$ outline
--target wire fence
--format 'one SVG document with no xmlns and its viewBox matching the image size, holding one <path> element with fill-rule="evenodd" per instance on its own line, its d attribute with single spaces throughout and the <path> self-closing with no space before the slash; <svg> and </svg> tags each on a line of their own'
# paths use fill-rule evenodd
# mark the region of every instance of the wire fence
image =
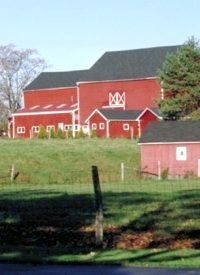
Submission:
<svg viewBox="0 0 200 275">
<path fill-rule="evenodd" d="M 12 163 L 9 167 L 0 169 L 0 241 L 2 245 L 19 245 L 45 247 L 64 247 L 69 251 L 90 251 L 95 248 L 95 199 L 91 168 L 75 170 L 65 168 L 65 171 L 58 171 L 52 167 L 51 172 L 43 171 L 37 167 L 29 168 L 16 166 Z M 191 174 L 183 178 L 170 179 L 166 177 L 160 178 L 156 175 L 146 177 L 136 168 L 122 163 L 115 169 L 99 167 L 100 188 L 102 193 L 104 234 L 103 241 L 103 246 L 109 248 L 135 248 L 158 247 L 183 248 L 200 248 L 200 221 L 199 217 L 200 203 L 200 179 Z"/>
</svg>

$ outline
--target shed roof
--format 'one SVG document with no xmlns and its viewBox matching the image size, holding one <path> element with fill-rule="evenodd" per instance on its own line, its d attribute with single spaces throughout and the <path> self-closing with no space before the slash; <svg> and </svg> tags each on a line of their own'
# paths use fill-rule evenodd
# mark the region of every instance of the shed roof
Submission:
<svg viewBox="0 0 200 275">
<path fill-rule="evenodd" d="M 158 76 L 158 69 L 161 69 L 164 61 L 168 53 L 175 53 L 181 46 L 161 46 L 163 47 L 158 47 L 139 49 L 120 51 L 116 51 L 106 52 L 87 72 L 87 73 L 82 76 L 79 81 L 97 81 L 110 80 L 133 79 L 137 79 L 141 78 L 154 77 Z"/>
<path fill-rule="evenodd" d="M 25 90 L 44 89 L 52 88 L 67 87 L 75 87 L 77 82 L 84 73 L 88 71 L 86 70 L 78 70 L 78 71 L 58 72 L 43 72 L 36 78 L 27 86 L 26 85 Z"/>
<path fill-rule="evenodd" d="M 165 121 L 161 122 L 150 122 L 139 141 L 140 144 L 147 143 L 163 143 L 184 142 L 200 142 L 200 121 Z"/>
<path fill-rule="evenodd" d="M 143 110 L 118 110 L 114 109 L 110 110 L 104 109 L 99 109 L 98 111 L 105 117 L 110 120 L 136 120 L 140 114 L 141 114 Z"/>
</svg>

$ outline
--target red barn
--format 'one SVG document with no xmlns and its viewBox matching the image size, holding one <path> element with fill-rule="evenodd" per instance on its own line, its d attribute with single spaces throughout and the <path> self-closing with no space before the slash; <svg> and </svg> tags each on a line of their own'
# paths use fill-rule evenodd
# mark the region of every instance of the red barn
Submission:
<svg viewBox="0 0 200 275">
<path fill-rule="evenodd" d="M 24 89 L 24 104 L 23 108 L 14 113 L 12 121 L 10 124 L 11 134 L 12 138 L 21 137 L 33 137 L 38 131 L 40 125 L 45 126 L 47 130 L 60 128 L 64 130 L 72 129 L 74 135 L 79 128 L 84 125 L 85 131 L 89 131 L 89 127 L 86 123 L 87 118 L 93 113 L 95 109 L 134 110 L 145 110 L 147 107 L 151 109 L 156 107 L 156 100 L 162 96 L 162 90 L 159 83 L 157 75 L 157 70 L 161 68 L 167 54 L 176 52 L 179 46 L 171 46 L 169 47 L 159 47 L 143 49 L 111 52 L 106 52 L 89 70 L 66 72 L 46 72 L 42 73 L 31 83 Z"/>
<path fill-rule="evenodd" d="M 152 109 L 147 108 L 144 110 L 132 110 L 98 109 L 94 110 L 90 116 L 86 119 L 86 123 L 88 124 L 90 129 L 95 130 L 98 137 L 110 137 L 114 138 L 119 137 L 125 137 L 127 138 L 140 136 L 143 132 L 147 124 L 151 121 L 157 121 L 161 119 L 158 109 Z"/>
<path fill-rule="evenodd" d="M 169 177 L 179 177 L 196 176 L 200 177 L 200 121 L 169 121 L 167 122 L 154 122 L 149 124 L 139 142 L 141 149 L 141 170 L 154 174 L 160 174 L 164 171 L 168 172 Z"/>
</svg>

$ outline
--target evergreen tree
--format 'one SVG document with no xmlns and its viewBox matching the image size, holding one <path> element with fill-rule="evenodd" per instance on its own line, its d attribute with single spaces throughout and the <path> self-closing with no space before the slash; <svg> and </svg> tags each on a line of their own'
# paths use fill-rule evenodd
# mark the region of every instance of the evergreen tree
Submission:
<svg viewBox="0 0 200 275">
<path fill-rule="evenodd" d="M 161 84 L 164 91 L 164 99 L 159 100 L 158 104 L 163 115 L 164 119 L 176 120 L 184 117 L 196 110 L 200 107 L 200 50 L 199 43 L 194 38 L 190 38 L 182 47 L 181 46 L 175 54 L 169 54 L 167 57 L 162 69 L 159 71 L 159 75 Z"/>
</svg>

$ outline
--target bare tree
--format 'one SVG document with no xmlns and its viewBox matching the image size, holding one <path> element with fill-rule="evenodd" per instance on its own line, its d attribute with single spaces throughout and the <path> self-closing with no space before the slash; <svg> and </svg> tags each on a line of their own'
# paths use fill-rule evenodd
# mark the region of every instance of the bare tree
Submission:
<svg viewBox="0 0 200 275">
<path fill-rule="evenodd" d="M 21 98 L 23 89 L 42 71 L 43 71 L 46 66 L 46 62 L 40 58 L 36 50 L 32 49 L 18 50 L 14 44 L 8 44 L 10 45 L 0 46 L 0 102 L 2 106 L 4 105 L 6 110 L 7 107 L 10 113 L 12 113 L 16 111 L 21 105 Z"/>
</svg>

